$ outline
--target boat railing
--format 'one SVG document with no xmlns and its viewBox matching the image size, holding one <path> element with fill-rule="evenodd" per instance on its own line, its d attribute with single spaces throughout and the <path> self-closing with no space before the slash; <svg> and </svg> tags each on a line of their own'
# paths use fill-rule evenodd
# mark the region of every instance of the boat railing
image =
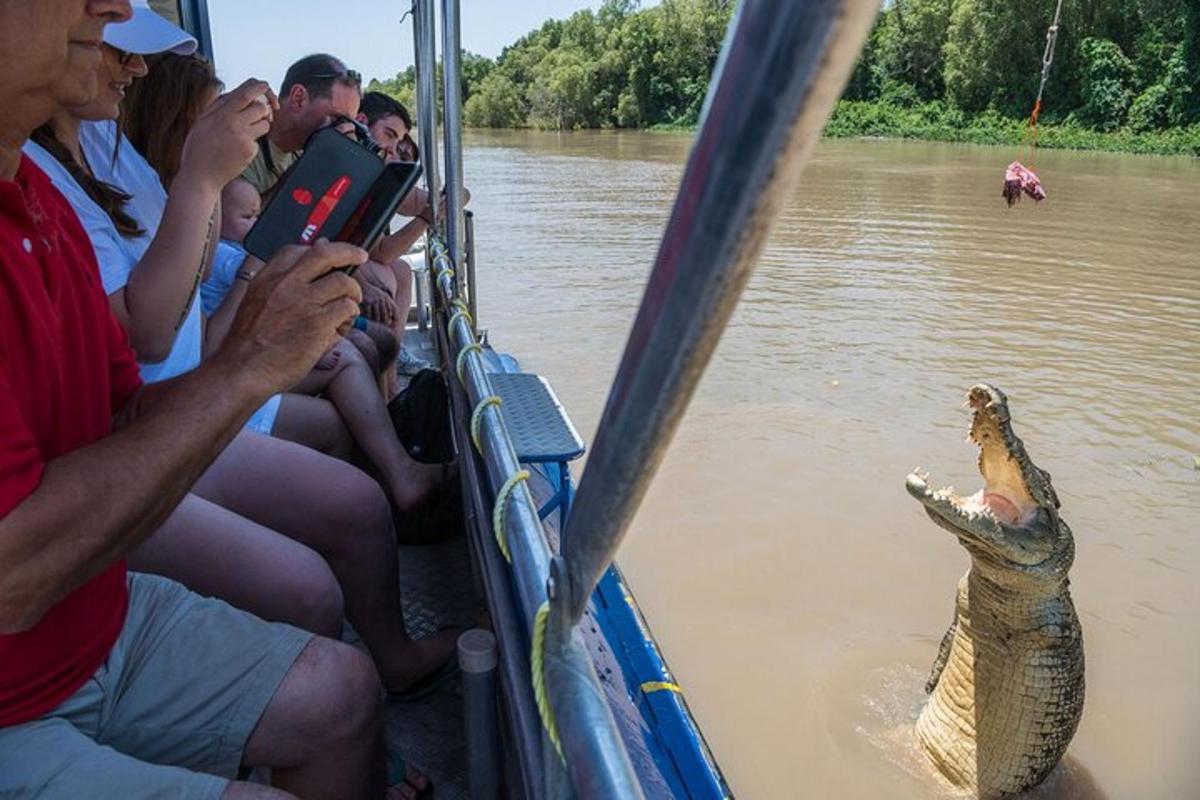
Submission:
<svg viewBox="0 0 1200 800">
<path fill-rule="evenodd" d="M 473 410 L 469 447 L 477 447 L 498 506 L 496 540 L 507 561 L 523 625 L 518 642 L 501 630 L 501 650 L 527 647 L 542 730 L 543 797 L 638 798 L 643 794 L 577 626 L 592 593 L 613 558 L 741 293 L 779 207 L 798 180 L 799 170 L 844 86 L 879 7 L 878 0 L 743 0 L 734 14 L 701 117 L 699 132 L 630 337 L 593 443 L 592 451 L 556 555 L 548 542 L 490 382 L 486 356 L 477 338 L 474 313 L 463 292 L 461 107 L 459 61 L 459 0 L 442 0 L 447 219 L 435 225 L 427 249 L 437 319 L 448 348 L 441 359 L 456 372 Z M 434 0 L 414 0 L 419 129 L 429 191 L 437 194 Z"/>
</svg>

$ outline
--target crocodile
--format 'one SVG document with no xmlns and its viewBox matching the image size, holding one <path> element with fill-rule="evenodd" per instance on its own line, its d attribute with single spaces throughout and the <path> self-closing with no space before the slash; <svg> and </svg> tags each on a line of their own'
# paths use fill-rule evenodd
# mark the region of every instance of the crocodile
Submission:
<svg viewBox="0 0 1200 800">
<path fill-rule="evenodd" d="M 906 486 L 934 522 L 955 535 L 971 557 L 971 566 L 958 585 L 954 620 L 943 639 L 925 690 L 929 695 L 916 724 L 917 741 L 939 772 L 957 788 L 984 800 L 1010 797 L 1041 783 L 1060 761 L 1080 722 L 1084 701 L 1084 654 L 1080 624 L 1069 592 L 1068 571 L 1075 555 L 1072 531 L 1059 514 L 1060 503 L 1047 472 L 1035 466 L 1011 426 L 1007 397 L 993 386 L 978 384 L 969 390 L 966 404 L 973 410 L 970 437 L 979 448 L 979 468 L 986 486 L 967 498 L 949 488 L 931 489 L 928 474 L 919 468 L 907 477 Z"/>
</svg>

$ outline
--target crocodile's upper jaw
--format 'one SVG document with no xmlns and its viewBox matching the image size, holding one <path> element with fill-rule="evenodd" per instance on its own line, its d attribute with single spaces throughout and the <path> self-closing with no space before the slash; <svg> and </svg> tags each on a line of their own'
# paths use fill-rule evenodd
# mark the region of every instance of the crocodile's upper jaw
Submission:
<svg viewBox="0 0 1200 800">
<path fill-rule="evenodd" d="M 984 488 L 969 497 L 960 497 L 950 487 L 934 490 L 929 487 L 927 474 L 918 469 L 907 477 L 907 490 L 926 507 L 933 520 L 955 533 L 973 554 L 980 551 L 1015 565 L 1030 566 L 1042 563 L 1062 548 L 1057 511 L 1059 504 L 1048 474 L 1034 465 L 1026 453 L 1023 443 L 1012 430 L 1006 397 L 999 389 L 979 383 L 968 391 L 967 403 L 973 410 L 970 438 L 980 447 L 979 468 L 985 482 Z"/>
</svg>

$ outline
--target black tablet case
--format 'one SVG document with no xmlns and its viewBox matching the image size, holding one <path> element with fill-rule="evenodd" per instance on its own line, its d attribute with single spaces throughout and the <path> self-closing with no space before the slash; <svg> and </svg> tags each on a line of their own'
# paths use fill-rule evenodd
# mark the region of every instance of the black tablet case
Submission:
<svg viewBox="0 0 1200 800">
<path fill-rule="evenodd" d="M 244 242 L 247 252 L 265 261 L 286 244 L 312 244 L 320 238 L 348 242 L 370 250 L 386 228 L 402 199 L 412 188 L 421 173 L 419 164 L 411 162 L 385 163 L 378 155 L 333 129 L 327 128 L 314 134 L 300 159 L 284 174 Z"/>
</svg>

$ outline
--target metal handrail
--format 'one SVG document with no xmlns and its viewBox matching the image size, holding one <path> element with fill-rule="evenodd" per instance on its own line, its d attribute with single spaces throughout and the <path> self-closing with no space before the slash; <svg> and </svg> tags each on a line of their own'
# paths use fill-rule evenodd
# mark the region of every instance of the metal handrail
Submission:
<svg viewBox="0 0 1200 800">
<path fill-rule="evenodd" d="M 559 777 L 563 762 L 576 797 L 641 799 L 642 792 L 579 629 L 573 626 L 548 632 L 545 672 L 550 705 L 554 710 L 563 750 L 562 763 L 543 734 L 545 755 L 543 762 L 549 787 L 545 795 L 555 798 L 563 794 Z M 522 618 L 529 632 L 541 605 L 552 598 L 553 584 L 549 579 L 553 555 L 526 482 L 518 484 L 509 507 L 504 533 L 511 556 L 511 573 Z M 493 493 L 522 468 L 504 422 L 502 406 L 485 406 L 479 427 L 481 455 Z M 473 328 L 463 315 L 454 315 L 447 331 L 453 350 L 462 354 L 462 382 L 473 408 L 494 394 Z M 452 276 L 453 266 L 444 243 L 436 237 L 430 237 L 430 262 L 437 287 L 446 308 L 454 307 L 458 298 Z"/>
<path fill-rule="evenodd" d="M 702 114 L 700 128 L 656 261 L 597 431 L 563 536 L 562 551 L 567 570 L 569 623 L 579 621 L 595 586 L 612 561 L 731 314 L 782 202 L 797 182 L 801 167 L 847 81 L 879 7 L 879 0 L 743 0 L 731 23 Z"/>
<path fill-rule="evenodd" d="M 413 21 L 418 122 L 418 135 L 421 153 L 421 161 L 426 187 L 432 198 L 436 198 L 441 189 L 436 146 L 437 110 L 435 84 L 436 71 L 435 10 L 431 0 L 413 0 Z M 435 199 L 431 204 L 431 231 L 439 230 L 441 211 L 439 204 Z"/>
<path fill-rule="evenodd" d="M 443 102 L 446 211 L 445 228 L 445 239 L 452 263 L 458 266 L 464 265 L 463 250 L 463 169 L 461 133 L 462 102 L 461 97 L 461 45 L 459 0 L 442 0 L 443 66 Z M 458 296 L 464 296 L 463 286 L 465 277 L 455 272 L 455 285 Z"/>
</svg>

